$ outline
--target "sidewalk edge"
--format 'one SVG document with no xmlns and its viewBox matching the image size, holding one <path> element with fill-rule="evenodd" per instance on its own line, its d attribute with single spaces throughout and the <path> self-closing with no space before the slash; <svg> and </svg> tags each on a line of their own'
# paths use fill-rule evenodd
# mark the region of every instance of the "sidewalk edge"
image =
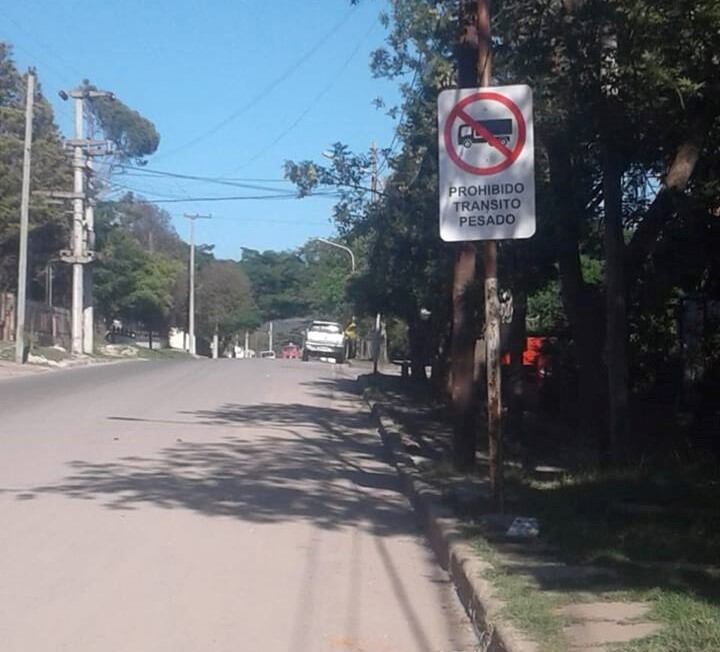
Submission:
<svg viewBox="0 0 720 652">
<path fill-rule="evenodd" d="M 478 558 L 461 532 L 459 521 L 440 502 L 437 492 L 422 480 L 410 457 L 403 452 L 400 437 L 393 421 L 382 413 L 381 406 L 370 398 L 366 389 L 363 393 L 363 399 L 368 406 L 379 433 L 401 480 L 403 488 L 419 518 L 440 564 L 448 572 L 460 599 L 481 638 L 481 650 L 489 652 L 537 652 L 538 645 L 524 636 L 510 624 L 500 619 L 499 615 L 504 605 L 494 596 L 492 584 L 482 576 L 491 566 Z"/>
</svg>

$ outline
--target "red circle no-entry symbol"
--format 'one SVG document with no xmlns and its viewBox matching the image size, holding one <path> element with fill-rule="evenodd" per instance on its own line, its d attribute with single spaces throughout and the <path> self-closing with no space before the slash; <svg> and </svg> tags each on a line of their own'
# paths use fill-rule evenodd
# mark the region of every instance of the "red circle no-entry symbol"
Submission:
<svg viewBox="0 0 720 652">
<path fill-rule="evenodd" d="M 524 147 L 526 138 L 526 127 L 524 118 L 518 106 L 506 96 L 490 91 L 482 91 L 466 97 L 453 107 L 444 125 L 444 144 L 449 157 L 462 170 L 478 175 L 492 175 L 509 168 L 517 159 Z M 473 165 L 462 158 L 457 148 L 462 147 L 470 148 L 476 144 L 491 147 L 501 154 L 502 160 L 498 163 L 485 167 Z M 470 106 L 480 102 L 498 103 L 510 111 L 510 117 L 501 119 L 479 120 L 469 114 Z M 512 148 L 507 147 L 513 132 L 517 134 Z M 459 121 L 459 129 L 454 131 L 454 124 Z M 457 131 L 457 138 L 453 141 L 453 135 Z"/>
</svg>

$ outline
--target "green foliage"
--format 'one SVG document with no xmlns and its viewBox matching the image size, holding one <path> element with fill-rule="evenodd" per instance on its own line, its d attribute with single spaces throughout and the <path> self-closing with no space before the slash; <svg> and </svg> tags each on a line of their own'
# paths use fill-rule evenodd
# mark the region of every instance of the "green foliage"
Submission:
<svg viewBox="0 0 720 652">
<path fill-rule="evenodd" d="M 171 258 L 186 259 L 188 254 L 188 247 L 181 239 L 172 225 L 170 215 L 156 206 L 145 202 L 131 193 L 128 193 L 120 199 L 110 202 L 100 202 L 96 211 L 96 224 L 95 228 L 98 247 L 102 247 L 105 238 L 113 229 L 120 229 L 131 236 L 149 253 L 159 252 Z"/>
<path fill-rule="evenodd" d="M 560 283 L 556 280 L 551 280 L 544 286 L 528 296 L 527 319 L 528 331 L 535 334 L 551 336 L 560 334 L 567 329 L 567 320 L 560 295 Z"/>
<path fill-rule="evenodd" d="M 243 248 L 240 266 L 251 282 L 254 299 L 260 311 L 263 321 L 307 315 L 308 305 L 305 294 L 306 264 L 298 253 L 266 251 L 262 253 L 254 250 Z"/>
<path fill-rule="evenodd" d="M 0 290 L 14 290 L 17 282 L 17 260 L 25 114 L 25 77 L 19 74 L 12 59 L 12 50 L 8 44 L 0 42 Z M 42 93 L 42 88 L 38 83 L 34 105 L 31 181 L 31 191 L 54 190 L 69 187 L 71 182 L 71 168 L 62 147 L 60 135 L 54 123 L 52 109 Z M 29 222 L 29 276 L 31 280 L 40 275 L 46 264 L 67 242 L 69 223 L 61 207 L 33 194 L 31 196 Z M 31 283 L 30 294 L 32 298 L 34 289 Z"/>
<path fill-rule="evenodd" d="M 202 268 L 198 275 L 197 296 L 198 332 L 209 337 L 216 333 L 224 338 L 234 335 L 243 330 L 253 330 L 259 326 L 261 322 L 259 313 L 252 296 L 249 280 L 239 265 L 232 261 L 211 261 Z"/>
<path fill-rule="evenodd" d="M 152 122 L 127 106 L 116 98 L 97 97 L 89 99 L 87 103 L 92 113 L 106 137 L 114 143 L 117 149 L 116 154 L 120 159 L 131 160 L 141 163 L 145 157 L 155 152 L 159 145 L 160 137 Z M 97 90 L 86 80 L 83 87 L 88 90 Z"/>
<path fill-rule="evenodd" d="M 303 295 L 307 301 L 308 315 L 314 318 L 344 320 L 351 316 L 352 310 L 347 302 L 347 289 L 351 276 L 351 263 L 349 254 L 319 241 L 310 241 L 301 248 L 300 253 L 305 262 Z M 360 252 L 355 243 L 351 243 L 351 248 L 357 256 Z"/>
<path fill-rule="evenodd" d="M 115 318 L 138 321 L 153 329 L 165 329 L 172 321 L 184 323 L 184 310 L 187 292 L 180 292 L 185 276 L 188 247 L 181 240 L 171 224 L 170 217 L 166 212 L 131 195 L 127 195 L 117 201 L 100 203 L 96 211 L 96 243 L 98 261 L 95 266 L 95 292 L 98 303 L 98 312 L 108 322 Z"/>
<path fill-rule="evenodd" d="M 151 328 L 160 328 L 165 325 L 173 304 L 173 290 L 183 266 L 177 261 L 157 252 L 152 253 L 145 251 L 132 235 L 121 229 L 115 229 L 109 233 L 103 245 L 95 272 L 95 291 L 99 312 L 109 321 L 116 318 L 140 322 Z"/>
<path fill-rule="evenodd" d="M 240 266 L 250 280 L 254 299 L 260 311 L 263 321 L 301 317 L 325 319 L 346 319 L 353 313 L 347 303 L 346 295 L 351 269 L 349 254 L 318 241 L 312 240 L 296 251 L 278 252 L 271 251 L 259 252 L 244 248 Z M 351 243 L 356 255 L 360 253 L 358 245 Z"/>
</svg>

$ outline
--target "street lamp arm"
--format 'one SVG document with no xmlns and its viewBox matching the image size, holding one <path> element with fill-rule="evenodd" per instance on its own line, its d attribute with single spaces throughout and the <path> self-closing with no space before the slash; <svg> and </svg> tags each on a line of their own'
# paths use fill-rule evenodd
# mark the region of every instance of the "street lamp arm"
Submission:
<svg viewBox="0 0 720 652">
<path fill-rule="evenodd" d="M 341 249 L 345 251 L 350 255 L 351 261 L 351 267 L 352 273 L 355 273 L 356 266 L 355 263 L 355 257 L 353 251 L 348 247 L 326 239 L 322 238 L 317 238 L 317 240 L 331 246 Z"/>
</svg>

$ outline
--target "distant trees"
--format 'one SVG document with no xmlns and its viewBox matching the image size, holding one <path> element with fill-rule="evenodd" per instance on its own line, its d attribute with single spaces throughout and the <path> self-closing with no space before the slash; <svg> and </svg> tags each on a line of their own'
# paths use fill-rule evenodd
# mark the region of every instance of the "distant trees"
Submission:
<svg viewBox="0 0 720 652">
<path fill-rule="evenodd" d="M 269 251 L 261 252 L 244 248 L 239 266 L 251 281 L 253 297 L 264 321 L 296 317 L 333 318 L 341 319 L 350 316 L 351 309 L 347 302 L 345 290 L 350 278 L 350 262 L 347 254 L 316 241 L 310 241 L 296 251 Z"/>
<path fill-rule="evenodd" d="M 298 252 L 280 252 L 270 251 L 260 252 L 243 247 L 240 266 L 251 282 L 254 299 L 264 320 L 282 319 L 306 314 L 308 307 L 304 288 L 305 272 L 305 263 Z"/>
<path fill-rule="evenodd" d="M 204 265 L 198 274 L 197 297 L 198 331 L 208 337 L 217 335 L 225 345 L 233 336 L 243 331 L 256 329 L 261 323 L 260 315 L 252 295 L 250 283 L 244 271 L 235 261 L 221 260 L 213 260 Z"/>
<path fill-rule="evenodd" d="M 186 267 L 183 262 L 185 247 L 172 226 L 168 215 L 154 206 L 142 203 L 129 195 L 117 202 L 106 202 L 100 205 L 97 212 L 97 235 L 98 260 L 95 266 L 95 294 L 99 313 L 108 321 L 117 318 L 141 322 L 150 330 L 167 330 L 176 298 L 175 290 Z"/>
<path fill-rule="evenodd" d="M 197 334 L 208 339 L 217 333 L 224 340 L 243 330 L 256 328 L 262 320 L 311 315 L 337 317 L 347 312 L 344 290 L 350 267 L 345 256 L 311 242 L 295 251 L 262 253 L 245 249 L 242 262 L 215 260 L 212 246 L 196 246 L 196 282 Z M 144 325 L 148 330 L 165 331 L 172 325 L 186 326 L 188 305 L 188 245 L 179 238 L 168 213 L 129 192 L 118 199 L 99 201 L 95 213 L 95 235 L 94 292 L 98 317 L 109 323 L 115 318 Z M 13 63 L 10 46 L 0 42 L 0 291 L 15 290 L 24 123 L 25 81 Z M 86 105 L 92 120 L 106 138 L 114 143 L 113 160 L 141 163 L 157 149 L 160 137 L 153 123 L 115 98 L 87 98 Z M 35 102 L 32 177 L 32 191 L 71 189 L 72 170 L 50 107 L 39 88 Z M 60 250 L 68 247 L 71 218 L 67 205 L 32 194 L 30 216 L 30 280 L 37 283 L 35 298 L 44 298 L 37 281 L 43 281 L 48 263 L 57 260 Z M 67 304 L 66 266 L 55 265 L 55 302 Z M 83 86 L 89 91 L 96 88 L 86 79 Z M 100 188 L 108 181 L 107 177 L 98 179 Z"/>
</svg>

